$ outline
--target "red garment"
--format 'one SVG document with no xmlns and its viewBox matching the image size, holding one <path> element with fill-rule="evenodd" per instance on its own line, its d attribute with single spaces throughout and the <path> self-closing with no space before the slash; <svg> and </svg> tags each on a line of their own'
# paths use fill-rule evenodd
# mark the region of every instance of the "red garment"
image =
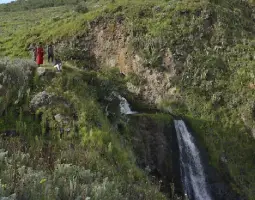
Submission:
<svg viewBox="0 0 255 200">
<path fill-rule="evenodd" d="M 36 62 L 38 65 L 43 64 L 43 61 L 44 51 L 42 47 L 38 47 L 36 50 L 36 56 L 37 54 L 36 58 Z"/>
</svg>

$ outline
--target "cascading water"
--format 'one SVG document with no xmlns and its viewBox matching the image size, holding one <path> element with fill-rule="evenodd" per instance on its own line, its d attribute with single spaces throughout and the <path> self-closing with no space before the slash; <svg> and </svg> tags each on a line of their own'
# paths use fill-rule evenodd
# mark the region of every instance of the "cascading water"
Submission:
<svg viewBox="0 0 255 200">
<path fill-rule="evenodd" d="M 136 114 L 137 112 L 132 111 L 130 108 L 130 106 L 127 100 L 123 97 L 122 97 L 119 95 L 118 97 L 120 101 L 120 112 L 123 114 L 129 115 L 130 114 Z"/>
<path fill-rule="evenodd" d="M 185 124 L 182 120 L 175 120 L 174 122 L 177 135 L 178 144 L 180 153 L 180 157 L 181 177 L 185 193 L 189 200 L 213 200 L 207 188 L 207 183 L 206 183 L 204 170 L 199 153 L 199 151 L 194 142 L 194 138 L 188 130 Z"/>
</svg>

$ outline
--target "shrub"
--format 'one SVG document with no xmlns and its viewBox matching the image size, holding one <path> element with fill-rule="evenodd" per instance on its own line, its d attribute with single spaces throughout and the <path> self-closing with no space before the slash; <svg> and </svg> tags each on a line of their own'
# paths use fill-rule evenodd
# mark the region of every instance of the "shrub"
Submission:
<svg viewBox="0 0 255 200">
<path fill-rule="evenodd" d="M 1 104 L 0 111 L 5 109 L 8 105 L 12 103 L 17 104 L 22 100 L 23 100 L 29 89 L 29 84 L 31 80 L 33 71 L 34 63 L 31 61 L 19 59 L 11 60 L 6 58 L 4 59 L 0 59 L 0 84 L 2 89 L 1 90 Z"/>
<path fill-rule="evenodd" d="M 81 2 L 75 7 L 75 11 L 79 13 L 86 13 L 90 10 L 87 8 L 87 6 L 85 2 Z"/>
</svg>

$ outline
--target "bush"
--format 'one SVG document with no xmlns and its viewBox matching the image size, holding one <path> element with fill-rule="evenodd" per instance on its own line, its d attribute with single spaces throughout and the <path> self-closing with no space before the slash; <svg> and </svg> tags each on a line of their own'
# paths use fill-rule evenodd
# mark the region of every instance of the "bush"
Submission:
<svg viewBox="0 0 255 200">
<path fill-rule="evenodd" d="M 8 105 L 12 103 L 17 104 L 22 100 L 23 100 L 29 89 L 29 84 L 32 78 L 32 70 L 35 65 L 32 61 L 18 59 L 14 60 L 10 60 L 6 58 L 4 59 L 0 59 L 0 83 L 1 87 L 0 91 L 1 103 L 0 112 L 4 110 Z"/>
<path fill-rule="evenodd" d="M 90 10 L 87 8 L 87 6 L 85 2 L 81 2 L 75 7 L 75 11 L 79 13 L 86 13 Z"/>
</svg>

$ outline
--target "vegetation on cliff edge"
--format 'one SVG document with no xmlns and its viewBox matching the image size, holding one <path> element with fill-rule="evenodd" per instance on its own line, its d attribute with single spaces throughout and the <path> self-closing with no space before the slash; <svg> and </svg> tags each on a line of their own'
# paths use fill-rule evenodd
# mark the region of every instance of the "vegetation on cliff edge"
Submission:
<svg viewBox="0 0 255 200">
<path fill-rule="evenodd" d="M 122 23 L 131 38 L 130 53 L 135 52 L 143 58 L 144 65 L 153 70 L 165 72 L 169 70 L 162 65 L 162 59 L 166 51 L 171 52 L 175 65 L 176 77 L 172 82 L 177 88 L 178 101 L 175 101 L 175 96 L 166 92 L 162 101 L 161 108 L 171 108 L 178 115 L 188 116 L 195 130 L 199 133 L 200 139 L 208 149 L 211 163 L 223 172 L 236 191 L 250 199 L 254 199 L 255 178 L 254 155 L 254 140 L 251 136 L 255 126 L 254 107 L 254 70 L 255 36 L 254 21 L 254 1 L 228 0 L 208 0 L 194 1 L 188 0 L 178 1 L 172 0 L 168 1 L 117 0 L 113 1 L 86 1 L 86 13 L 77 12 L 74 7 L 66 6 L 43 9 L 37 9 L 35 13 L 29 11 L 0 13 L 0 24 L 1 28 L 0 43 L 0 55 L 19 57 L 27 56 L 26 47 L 32 42 L 41 41 L 45 43 L 51 41 L 58 42 L 89 35 L 90 29 L 95 23 L 105 23 L 111 26 L 114 32 L 116 23 Z M 221 157 L 226 158 L 227 173 L 221 168 Z"/>
</svg>

